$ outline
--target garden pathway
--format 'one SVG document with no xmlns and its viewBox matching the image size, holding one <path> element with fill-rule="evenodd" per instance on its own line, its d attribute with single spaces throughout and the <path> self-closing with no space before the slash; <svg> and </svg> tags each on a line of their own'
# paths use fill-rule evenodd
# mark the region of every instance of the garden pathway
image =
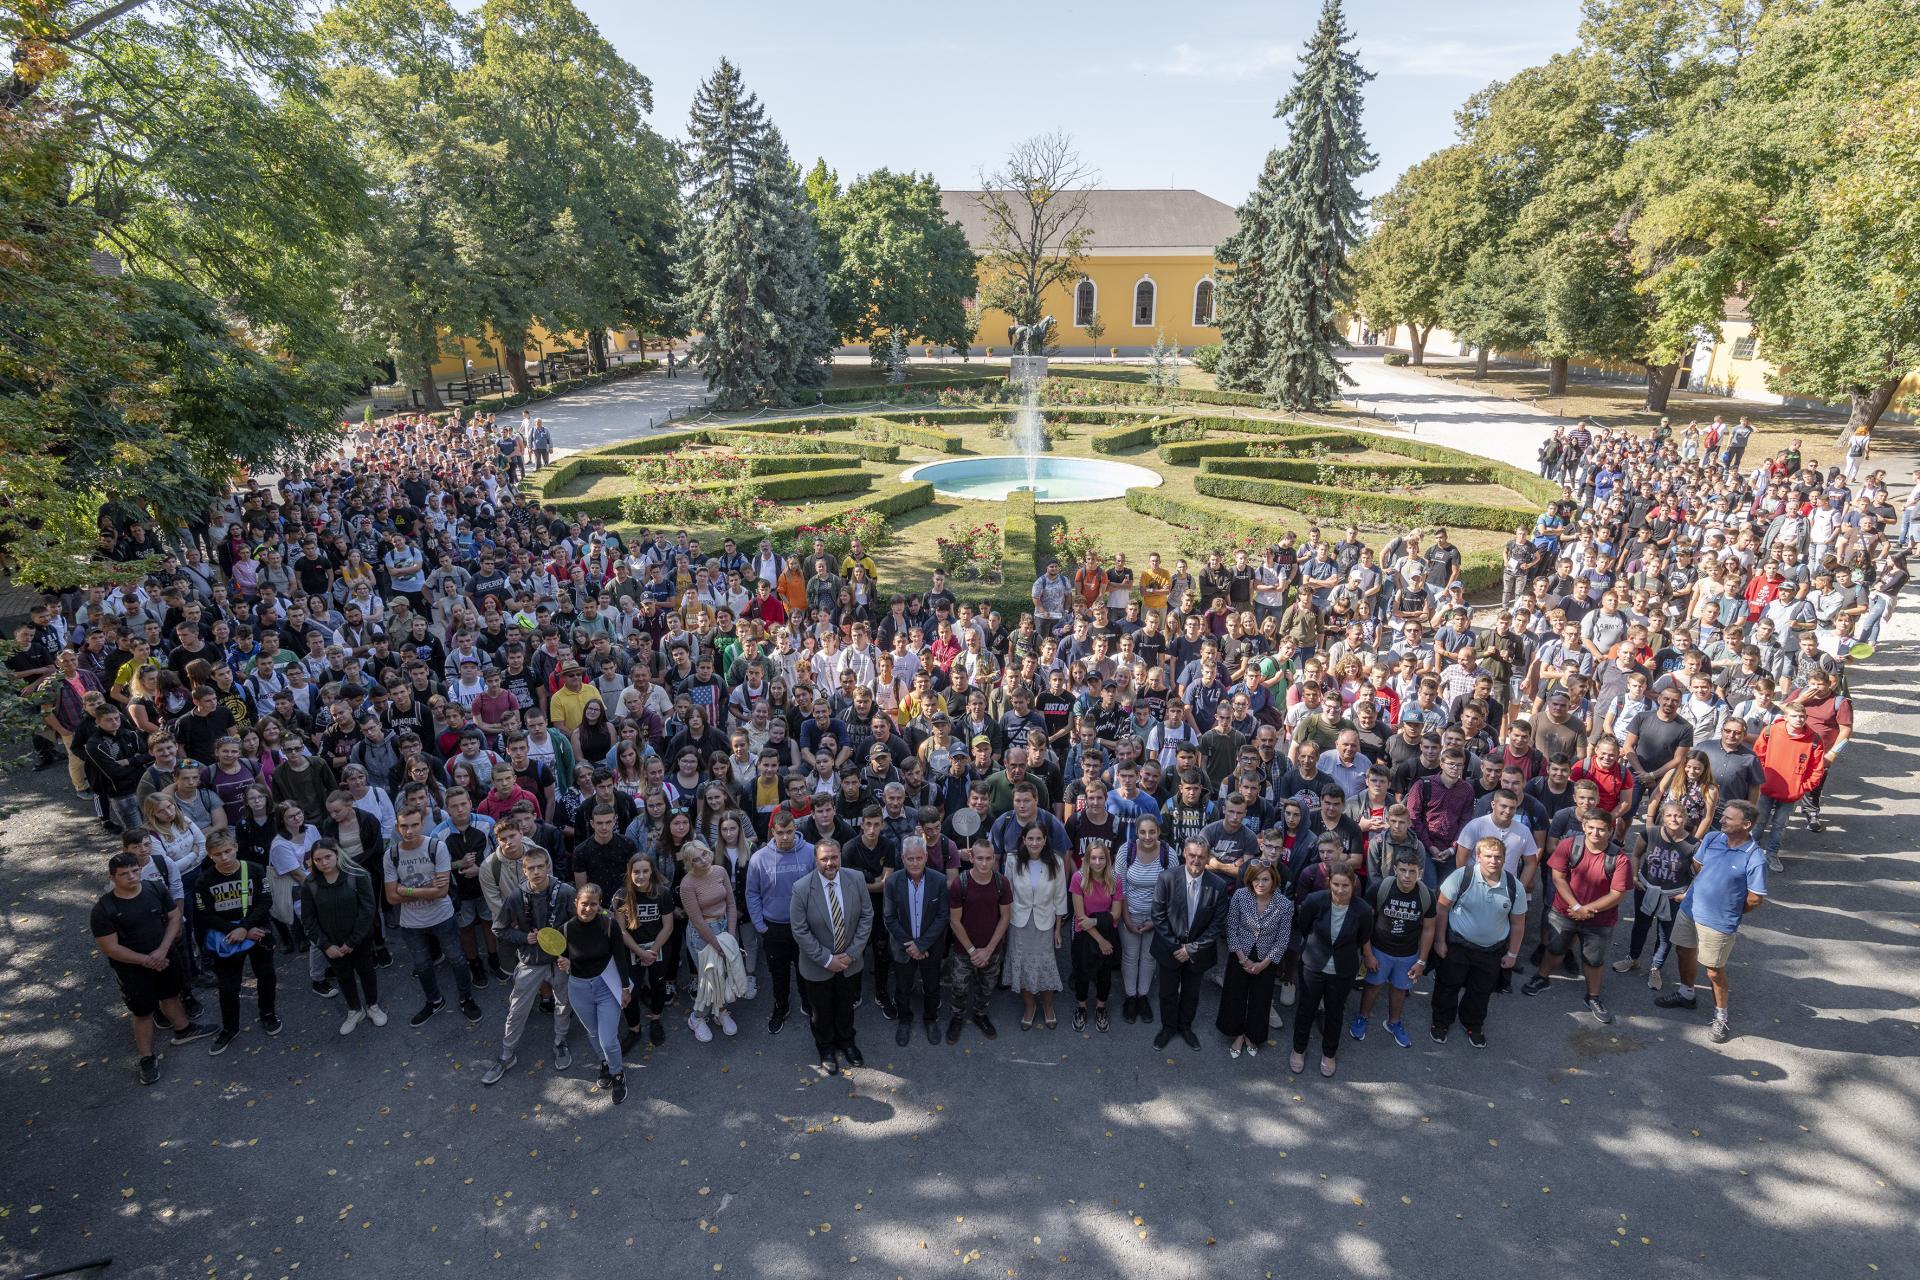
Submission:
<svg viewBox="0 0 1920 1280">
<path fill-rule="evenodd" d="M 1538 447 L 1566 420 L 1534 407 L 1486 392 L 1461 389 L 1460 384 L 1433 380 L 1413 369 L 1389 367 L 1376 355 L 1363 355 L 1344 361 L 1347 373 L 1358 385 L 1348 388 L 1344 400 L 1365 412 L 1401 421 L 1398 427 L 1383 423 L 1380 429 L 1391 434 L 1410 434 L 1420 440 L 1465 451 L 1518 466 L 1530 472 L 1538 471 Z"/>
</svg>

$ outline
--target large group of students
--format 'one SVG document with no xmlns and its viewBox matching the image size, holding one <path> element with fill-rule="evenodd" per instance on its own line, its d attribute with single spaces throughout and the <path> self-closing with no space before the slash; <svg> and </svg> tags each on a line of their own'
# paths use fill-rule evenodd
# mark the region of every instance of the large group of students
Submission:
<svg viewBox="0 0 1920 1280">
<path fill-rule="evenodd" d="M 233 490 L 200 526 L 163 531 L 122 515 L 103 516 L 101 556 L 127 573 L 35 607 L 10 665 L 40 691 L 43 764 L 64 767 L 118 843 L 90 927 L 130 1013 L 141 1083 L 160 1078 L 156 1030 L 222 1054 L 244 1031 L 242 995 L 251 975 L 260 1033 L 278 1035 L 281 992 L 341 1003 L 340 1036 L 385 1027 L 403 959 L 418 995 L 405 1020 L 418 1029 L 446 1010 L 501 1029 L 485 1085 L 508 1078 L 533 1021 L 546 1027 L 548 1069 L 572 1070 L 572 1024 L 581 1026 L 597 1091 L 619 1104 L 633 1056 L 783 1033 L 798 1001 L 821 1071 L 862 1066 L 858 1010 L 875 1009 L 900 1046 L 1020 1033 L 1140 1034 L 1202 1050 L 1204 997 L 1220 1052 L 1254 1058 L 1280 1033 L 1290 1069 L 1334 1076 L 1343 1042 L 1487 1042 L 1496 997 L 1517 991 L 1611 1023 L 1622 976 L 1641 971 L 1663 1016 L 1707 1005 L 1712 1041 L 1731 1037 L 1730 957 L 1743 921 L 1777 885 L 1791 816 L 1821 832 L 1821 792 L 1854 733 L 1847 670 L 1870 649 L 1904 588 L 1914 494 L 1896 509 L 1881 472 L 1821 466 L 1792 447 L 1749 466 L 1747 429 L 1559 430 L 1541 453 L 1563 496 L 1505 545 L 1498 581 L 1478 582 L 1446 531 L 1315 528 L 1256 552 L 1049 563 L 1011 617 L 949 584 L 891 580 L 868 548 L 613 530 L 543 510 L 517 484 L 553 447 L 543 426 L 455 414 L 394 416 L 357 433 L 338 459 Z"/>
</svg>

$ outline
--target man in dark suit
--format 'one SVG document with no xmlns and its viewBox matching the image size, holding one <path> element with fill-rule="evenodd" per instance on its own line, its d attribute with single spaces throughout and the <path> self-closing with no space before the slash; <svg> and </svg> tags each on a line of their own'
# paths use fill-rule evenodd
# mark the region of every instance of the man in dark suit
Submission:
<svg viewBox="0 0 1920 1280">
<path fill-rule="evenodd" d="M 1158 965 L 1161 991 L 1161 1029 L 1153 1041 L 1156 1049 L 1164 1049 L 1177 1034 L 1194 1051 L 1202 1046 L 1193 1028 L 1203 977 L 1216 961 L 1219 938 L 1227 918 L 1228 893 L 1223 879 L 1206 870 L 1210 854 L 1204 841 L 1191 837 L 1183 846 L 1181 867 L 1164 869 L 1156 886 L 1153 908 L 1153 952 Z"/>
<path fill-rule="evenodd" d="M 840 845 L 825 839 L 814 848 L 815 870 L 798 879 L 792 889 L 790 927 L 798 952 L 799 974 L 810 996 L 809 1019 L 823 1070 L 829 1075 L 838 1074 L 842 1056 L 849 1066 L 862 1066 L 864 1061 L 854 1038 L 854 1001 L 858 991 L 862 958 L 874 924 L 872 897 L 862 876 L 842 873 Z"/>
<path fill-rule="evenodd" d="M 948 895 L 945 875 L 928 872 L 926 841 L 921 835 L 908 835 L 901 844 L 901 873 L 888 877 L 883 889 L 883 918 L 894 964 L 897 1015 L 896 1044 L 903 1047 L 911 1040 L 912 994 L 917 980 L 922 992 L 922 1016 L 928 1043 L 938 1044 L 937 1024 L 942 960 L 948 925 Z"/>
</svg>

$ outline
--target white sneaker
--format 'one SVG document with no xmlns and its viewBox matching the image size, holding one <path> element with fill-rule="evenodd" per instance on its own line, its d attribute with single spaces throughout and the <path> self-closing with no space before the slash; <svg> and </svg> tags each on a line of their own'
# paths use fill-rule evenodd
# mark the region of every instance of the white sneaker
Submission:
<svg viewBox="0 0 1920 1280">
<path fill-rule="evenodd" d="M 1279 1003 L 1284 1007 L 1292 1007 L 1296 1001 L 1296 985 L 1291 982 L 1281 983 L 1279 998 Z"/>
<path fill-rule="evenodd" d="M 1777 854 L 1770 853 L 1767 857 L 1767 862 L 1768 870 L 1772 872 L 1782 872 L 1784 869 L 1784 864 Z"/>
<path fill-rule="evenodd" d="M 707 1043 L 712 1040 L 712 1033 L 706 1022 L 697 1015 L 691 1013 L 687 1020 L 687 1025 L 698 1042 Z"/>
<path fill-rule="evenodd" d="M 1661 968 L 1656 966 L 1649 970 L 1648 983 L 1651 990 L 1658 991 L 1662 989 L 1664 980 Z"/>
<path fill-rule="evenodd" d="M 349 1010 L 339 1027 L 339 1034 L 344 1037 L 351 1034 L 357 1027 L 365 1015 L 361 1010 Z"/>
<path fill-rule="evenodd" d="M 1638 966 L 1638 961 L 1630 957 L 1623 957 L 1614 961 L 1612 967 L 1614 972 L 1622 974 L 1634 971 Z"/>
<path fill-rule="evenodd" d="M 388 1015 L 382 1007 L 376 1004 L 370 1004 L 365 1011 L 367 1019 L 377 1028 L 386 1026 L 388 1019 Z"/>
<path fill-rule="evenodd" d="M 723 1010 L 719 1013 L 718 1021 L 723 1033 L 730 1037 L 737 1033 L 738 1028 L 736 1023 L 729 1011 Z"/>
<path fill-rule="evenodd" d="M 749 976 L 746 981 L 744 999 L 751 1001 L 757 997 L 757 981 L 755 977 Z"/>
</svg>

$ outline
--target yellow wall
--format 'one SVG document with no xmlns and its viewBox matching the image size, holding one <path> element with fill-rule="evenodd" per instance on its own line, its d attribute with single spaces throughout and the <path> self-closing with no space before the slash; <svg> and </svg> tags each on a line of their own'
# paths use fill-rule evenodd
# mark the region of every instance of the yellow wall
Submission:
<svg viewBox="0 0 1920 1280">
<path fill-rule="evenodd" d="M 1117 346 L 1123 354 L 1141 354 L 1154 345 L 1163 331 L 1168 341 L 1186 349 L 1219 341 L 1218 325 L 1193 325 L 1194 288 L 1201 279 L 1214 277 L 1213 259 L 1195 255 L 1145 255 L 1141 256 L 1090 256 L 1083 261 L 1082 274 L 1096 286 L 1096 309 L 1106 329 L 1097 348 L 1083 329 L 1074 326 L 1073 286 L 1050 289 L 1043 298 L 1042 313 L 1055 317 L 1054 340 L 1062 354 L 1104 353 Z M 975 353 L 991 348 L 997 355 L 1009 351 L 1007 332 L 1010 322 L 1002 312 L 986 312 L 975 340 Z M 1156 286 L 1155 323 L 1142 327 L 1133 325 L 1133 292 L 1141 278 L 1149 276 Z"/>
<path fill-rule="evenodd" d="M 453 338 L 449 336 L 443 339 L 446 348 L 432 370 L 435 383 L 465 379 L 465 362 L 470 358 L 476 378 L 499 372 L 504 376 L 504 364 L 487 342 L 477 338 Z M 556 337 L 543 327 L 534 325 L 525 354 L 528 363 L 539 360 L 542 347 L 548 352 L 584 348 L 585 336 L 579 334 Z M 638 334 L 631 330 L 608 332 L 609 351 L 627 351 L 629 340 L 637 340 Z"/>
</svg>

